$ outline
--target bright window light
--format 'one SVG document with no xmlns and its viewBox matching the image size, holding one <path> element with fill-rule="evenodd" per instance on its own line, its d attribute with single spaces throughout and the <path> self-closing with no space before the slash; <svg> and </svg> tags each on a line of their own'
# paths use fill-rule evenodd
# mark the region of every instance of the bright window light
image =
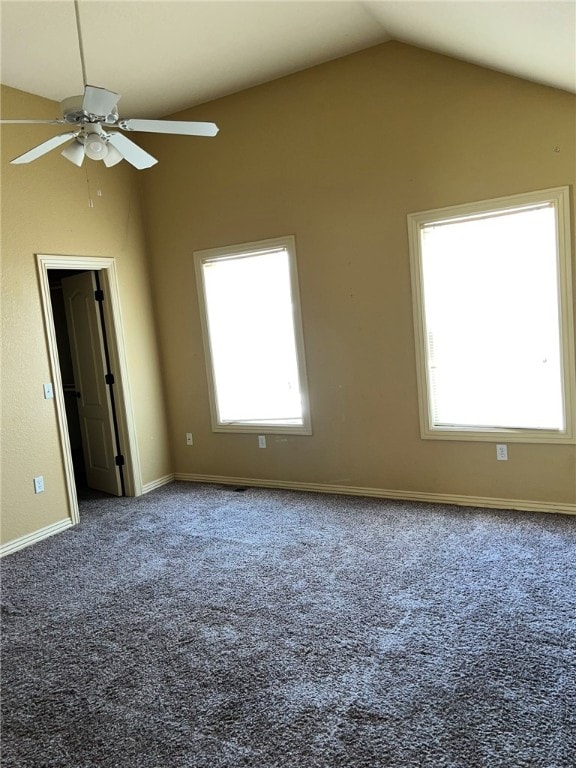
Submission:
<svg viewBox="0 0 576 768">
<path fill-rule="evenodd" d="M 531 199 L 515 206 L 515 199 L 507 198 L 503 204 L 468 206 L 465 212 L 458 208 L 412 215 L 412 238 L 417 331 L 420 342 L 420 387 L 425 390 L 425 436 L 444 436 L 475 433 L 480 440 L 489 434 L 508 432 L 525 441 L 567 436 L 571 431 L 569 402 L 573 384 L 569 372 L 574 359 L 569 303 L 560 301 L 570 287 L 566 277 L 570 257 L 559 252 L 558 199 Z"/>
<path fill-rule="evenodd" d="M 212 392 L 213 427 L 221 431 L 254 431 L 265 426 L 270 431 L 310 433 L 305 384 L 302 339 L 297 293 L 293 237 L 243 246 L 199 252 L 196 256 L 204 330 Z"/>
</svg>

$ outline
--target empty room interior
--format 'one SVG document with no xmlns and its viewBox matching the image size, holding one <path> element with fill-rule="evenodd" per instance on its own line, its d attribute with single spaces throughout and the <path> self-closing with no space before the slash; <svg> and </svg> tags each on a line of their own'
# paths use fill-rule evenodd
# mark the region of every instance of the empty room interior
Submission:
<svg viewBox="0 0 576 768">
<path fill-rule="evenodd" d="M 576 180 L 576 4 L 572 2 L 225 2 L 69 0 L 2 0 L 1 121 L 2 506 L 4 758 L 7 766 L 166 768 L 485 766 L 569 768 L 576 748 L 576 556 L 576 421 L 574 187 Z"/>
</svg>

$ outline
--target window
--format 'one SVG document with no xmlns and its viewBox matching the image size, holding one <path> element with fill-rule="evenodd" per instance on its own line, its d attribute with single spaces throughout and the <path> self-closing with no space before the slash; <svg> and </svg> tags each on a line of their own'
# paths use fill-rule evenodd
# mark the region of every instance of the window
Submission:
<svg viewBox="0 0 576 768">
<path fill-rule="evenodd" d="M 569 197 L 565 187 L 408 215 L 409 227 L 421 427 L 422 438 L 490 440 L 497 436 L 520 442 L 574 442 L 575 369 L 570 266 Z"/>
<path fill-rule="evenodd" d="M 311 434 L 295 254 L 295 244 L 293 236 L 196 252 L 195 263 L 207 364 L 213 429 L 217 431 L 257 432 Z"/>
</svg>

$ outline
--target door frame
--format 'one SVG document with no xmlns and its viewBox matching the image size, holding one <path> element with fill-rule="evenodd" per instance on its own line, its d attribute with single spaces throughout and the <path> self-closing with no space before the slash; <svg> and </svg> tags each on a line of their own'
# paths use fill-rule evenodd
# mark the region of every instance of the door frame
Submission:
<svg viewBox="0 0 576 768">
<path fill-rule="evenodd" d="M 52 380 L 61 450 L 71 519 L 73 524 L 79 523 L 79 512 L 61 376 L 50 293 L 48 269 L 98 271 L 105 298 L 103 303 L 104 317 L 111 363 L 115 376 L 114 384 L 119 435 L 125 462 L 125 488 L 127 496 L 142 496 L 142 476 L 137 446 L 136 429 L 128 373 L 127 359 L 124 341 L 115 258 L 108 257 L 36 254 L 38 275 Z"/>
</svg>

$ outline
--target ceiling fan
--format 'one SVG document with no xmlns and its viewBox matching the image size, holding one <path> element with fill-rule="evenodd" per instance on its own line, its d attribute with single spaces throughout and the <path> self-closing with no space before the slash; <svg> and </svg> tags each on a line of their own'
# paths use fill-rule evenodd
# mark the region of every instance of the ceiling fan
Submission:
<svg viewBox="0 0 576 768">
<path fill-rule="evenodd" d="M 219 128 L 212 122 L 189 122 L 165 120 L 133 119 L 120 119 L 117 106 L 121 95 L 103 88 L 87 84 L 78 5 L 78 0 L 74 0 L 80 54 L 84 84 L 84 94 L 64 99 L 60 104 L 62 117 L 54 120 L 0 120 L 0 124 L 48 124 L 73 126 L 74 130 L 52 137 L 10 161 L 13 164 L 29 163 L 64 144 L 69 144 L 60 154 L 80 168 L 85 157 L 95 160 L 102 160 L 108 168 L 124 159 L 138 169 L 147 169 L 159 161 L 118 130 L 104 130 L 104 126 L 109 129 L 119 129 L 124 132 L 134 131 L 195 136 L 216 136 Z"/>
<path fill-rule="evenodd" d="M 74 126 L 74 130 L 55 136 L 10 161 L 13 164 L 29 163 L 61 145 L 71 142 L 60 154 L 78 166 L 82 165 L 85 156 L 94 160 L 102 160 L 109 168 L 124 159 L 138 169 L 149 168 L 157 162 L 155 158 L 122 133 L 115 130 L 107 131 L 102 127 L 119 128 L 124 132 L 135 131 L 196 136 L 216 136 L 219 127 L 209 122 L 187 122 L 164 120 L 132 119 L 120 119 L 116 107 L 121 95 L 99 87 L 86 85 L 83 95 L 68 98 L 61 102 L 62 118 L 53 120 L 0 120 L 1 124 L 58 124 Z"/>
</svg>

